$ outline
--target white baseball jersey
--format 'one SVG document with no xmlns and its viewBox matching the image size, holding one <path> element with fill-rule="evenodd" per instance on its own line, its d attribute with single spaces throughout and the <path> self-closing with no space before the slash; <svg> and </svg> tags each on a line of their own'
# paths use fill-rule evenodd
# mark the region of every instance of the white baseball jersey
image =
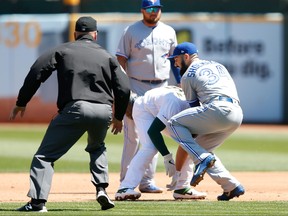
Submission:
<svg viewBox="0 0 288 216">
<path fill-rule="evenodd" d="M 146 92 L 144 96 L 139 97 L 135 100 L 133 108 L 133 117 L 138 133 L 141 146 L 139 150 L 135 155 L 131 161 L 125 177 L 121 183 L 120 188 L 135 188 L 139 185 L 144 174 L 150 163 L 155 156 L 158 155 L 158 151 L 151 140 L 147 132 L 155 118 L 156 117 L 160 119 L 166 126 L 169 118 L 183 110 L 189 108 L 189 105 L 186 100 L 183 92 L 181 88 L 174 86 L 167 86 L 153 89 Z M 187 179 L 184 179 L 179 187 L 187 186 Z M 188 163 L 186 169 L 191 171 Z M 164 129 L 162 133 L 167 134 Z M 189 185 L 189 179 L 188 182 Z"/>
<path fill-rule="evenodd" d="M 159 118 L 167 127 L 168 121 L 173 115 L 174 115 L 187 108 L 189 108 L 189 104 L 187 102 L 182 89 L 178 87 L 174 86 L 165 86 L 167 87 L 162 87 L 153 89 L 146 92 L 144 96 L 140 97 L 139 100 L 142 100 L 142 104 L 143 108 L 153 116 Z"/>
<path fill-rule="evenodd" d="M 175 30 L 171 27 L 159 21 L 156 27 L 149 27 L 145 25 L 142 21 L 138 21 L 125 29 L 123 34 L 120 40 L 116 55 L 124 56 L 128 60 L 127 65 L 128 67 L 126 72 L 129 77 L 133 77 L 140 80 L 153 80 L 157 79 L 164 80 L 169 78 L 170 72 L 170 62 L 167 58 L 167 56 L 172 55 L 174 49 L 177 44 L 177 40 Z"/>
<path fill-rule="evenodd" d="M 222 65 L 213 61 L 199 60 L 193 62 L 189 67 L 183 76 L 181 80 L 181 86 L 185 93 L 188 102 L 193 102 L 198 98 L 202 104 L 206 104 L 210 102 L 214 98 L 218 96 L 226 96 L 234 99 L 239 101 L 237 91 L 234 82 L 226 68 Z"/>
</svg>

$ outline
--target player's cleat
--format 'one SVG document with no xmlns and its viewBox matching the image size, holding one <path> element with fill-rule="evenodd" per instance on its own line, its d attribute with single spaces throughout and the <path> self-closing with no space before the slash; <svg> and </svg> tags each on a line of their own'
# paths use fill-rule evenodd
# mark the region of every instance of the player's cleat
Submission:
<svg viewBox="0 0 288 216">
<path fill-rule="evenodd" d="M 99 191 L 97 194 L 97 199 L 96 197 L 97 202 L 101 205 L 101 209 L 104 210 L 105 210 L 115 207 L 114 203 L 112 202 L 108 196 L 105 191 Z"/>
<path fill-rule="evenodd" d="M 208 195 L 204 192 L 199 192 L 194 189 L 188 187 L 186 188 L 181 189 L 177 190 L 174 190 L 174 191 L 173 195 L 174 199 L 206 199 L 204 198 Z"/>
<path fill-rule="evenodd" d="M 220 201 L 229 201 L 229 200 L 234 198 L 235 197 L 239 197 L 239 196 L 244 194 L 245 192 L 245 190 L 243 186 L 241 185 L 237 186 L 236 188 L 229 192 L 225 192 L 221 195 L 217 197 L 217 200 Z"/>
<path fill-rule="evenodd" d="M 28 203 L 21 207 L 17 209 L 16 210 L 16 211 L 31 212 L 46 212 L 48 211 L 44 203 L 36 204 L 29 202 Z"/>
<path fill-rule="evenodd" d="M 121 188 L 123 189 L 119 189 L 115 195 L 115 199 L 119 201 L 128 200 L 135 200 L 140 198 L 141 197 L 141 193 L 137 192 L 130 188 Z"/>
<path fill-rule="evenodd" d="M 139 188 L 140 192 L 143 193 L 162 193 L 163 191 L 163 189 L 158 187 L 155 185 L 148 185 L 148 186 L 144 188 L 140 187 Z"/>
<path fill-rule="evenodd" d="M 207 157 L 201 162 L 195 166 L 195 170 L 193 176 L 193 177 L 190 183 L 191 186 L 195 186 L 199 184 L 199 182 L 203 180 L 204 174 L 206 173 L 207 169 L 213 166 L 216 160 L 214 154 L 213 156 L 212 154 Z"/>
</svg>

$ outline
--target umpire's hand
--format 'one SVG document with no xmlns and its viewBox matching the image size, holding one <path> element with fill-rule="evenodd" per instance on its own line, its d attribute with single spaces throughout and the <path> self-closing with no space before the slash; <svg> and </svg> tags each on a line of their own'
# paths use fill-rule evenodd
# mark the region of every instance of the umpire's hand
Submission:
<svg viewBox="0 0 288 216">
<path fill-rule="evenodd" d="M 15 106 L 12 110 L 10 114 L 10 115 L 9 119 L 12 120 L 14 120 L 18 113 L 19 112 L 20 112 L 20 116 L 23 117 L 25 112 L 26 107 L 23 107 Z"/>
<path fill-rule="evenodd" d="M 119 133 L 121 133 L 123 125 L 123 122 L 119 120 L 118 120 L 115 118 L 114 117 L 111 123 L 112 127 L 112 128 L 111 132 L 115 135 Z"/>
</svg>

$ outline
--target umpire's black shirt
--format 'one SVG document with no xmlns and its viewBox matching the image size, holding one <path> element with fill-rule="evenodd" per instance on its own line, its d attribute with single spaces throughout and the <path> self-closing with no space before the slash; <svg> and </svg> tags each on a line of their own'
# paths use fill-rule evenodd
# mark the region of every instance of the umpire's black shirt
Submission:
<svg viewBox="0 0 288 216">
<path fill-rule="evenodd" d="M 58 84 L 58 93 L 57 106 L 61 111 L 67 103 L 71 101 L 82 100 L 98 103 L 112 105 L 114 95 L 115 99 L 115 119 L 122 120 L 126 110 L 126 105 L 129 101 L 130 89 L 129 81 L 115 57 L 110 54 L 100 46 L 94 42 L 92 36 L 88 35 L 81 35 L 76 41 L 65 43 L 41 55 L 32 66 L 19 92 L 18 99 L 15 105 L 22 107 L 26 106 L 43 82 L 51 75 L 53 71 L 57 70 Z"/>
</svg>

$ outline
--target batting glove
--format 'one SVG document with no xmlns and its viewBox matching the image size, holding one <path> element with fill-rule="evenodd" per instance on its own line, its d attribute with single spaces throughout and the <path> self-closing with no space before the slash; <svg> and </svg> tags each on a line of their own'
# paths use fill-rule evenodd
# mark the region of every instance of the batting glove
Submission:
<svg viewBox="0 0 288 216">
<path fill-rule="evenodd" d="M 168 175 L 170 177 L 174 175 L 176 171 L 175 163 L 172 156 L 172 153 L 165 155 L 164 158 L 164 163 L 166 171 L 166 175 Z"/>
</svg>

